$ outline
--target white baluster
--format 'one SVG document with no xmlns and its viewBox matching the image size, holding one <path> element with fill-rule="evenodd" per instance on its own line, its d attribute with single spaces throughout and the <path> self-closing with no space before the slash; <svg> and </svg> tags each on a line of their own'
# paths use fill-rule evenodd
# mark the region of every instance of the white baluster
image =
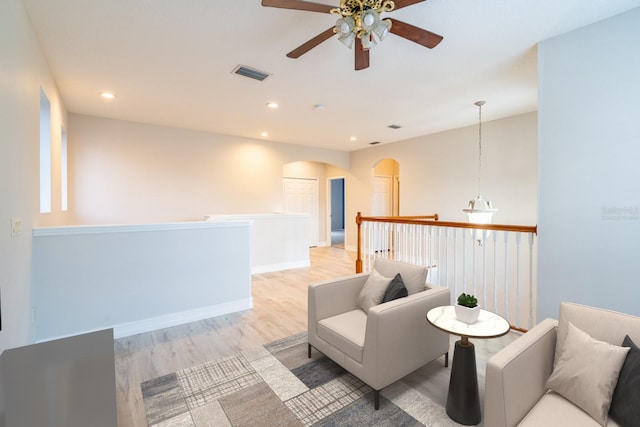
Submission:
<svg viewBox="0 0 640 427">
<path fill-rule="evenodd" d="M 534 234 L 529 232 L 529 310 L 528 329 L 532 328 L 535 324 L 534 314 L 534 310 L 536 306 L 535 301 L 534 291 L 533 272 L 533 254 Z"/>
<path fill-rule="evenodd" d="M 516 299 L 517 303 L 516 308 L 516 319 L 517 321 L 516 326 L 520 327 L 521 323 L 520 307 L 521 303 L 520 298 L 520 254 L 521 232 L 517 232 L 516 235 L 516 293 L 517 297 Z"/>
<path fill-rule="evenodd" d="M 442 277 L 444 273 L 444 281 L 441 279 L 440 282 L 445 284 L 446 287 L 450 288 L 448 269 L 449 265 L 448 255 L 449 251 L 448 249 L 449 243 L 449 228 L 444 228 L 444 257 L 440 253 L 439 256 L 440 259 L 438 264 L 442 264 L 439 276 Z"/>
<path fill-rule="evenodd" d="M 458 260 L 457 251 L 457 229 L 454 228 L 453 231 L 453 288 L 454 292 L 452 296 L 453 299 L 457 298 L 458 294 L 457 287 L 457 258 Z"/>
<path fill-rule="evenodd" d="M 504 280 L 505 302 L 505 316 L 511 324 L 511 320 L 509 316 L 509 305 L 510 303 L 509 295 L 508 264 L 508 256 L 509 252 L 508 247 L 508 241 L 509 233 L 504 231 Z"/>
<path fill-rule="evenodd" d="M 463 231 L 461 232 L 462 238 L 462 282 L 461 286 L 462 288 L 461 292 L 465 292 L 466 293 L 467 286 L 466 279 L 466 254 L 467 250 L 466 245 L 466 239 L 467 235 L 468 234 Z"/>
<path fill-rule="evenodd" d="M 498 308 L 498 285 L 497 270 L 498 272 L 497 261 L 498 256 L 497 253 L 497 237 L 498 233 L 497 231 L 493 233 L 493 259 L 494 263 L 493 268 L 493 284 L 492 284 L 494 296 L 494 311 L 499 313 Z"/>
<path fill-rule="evenodd" d="M 474 234 L 474 238 L 470 239 L 471 240 L 472 262 L 472 275 L 473 295 L 478 295 L 477 292 L 477 278 L 476 255 L 476 249 L 475 245 L 476 239 L 477 234 Z"/>
<path fill-rule="evenodd" d="M 482 250 L 482 276 L 483 298 L 483 303 L 486 310 L 489 306 L 487 302 L 487 294 L 486 271 L 486 248 L 488 235 L 487 234 L 487 230 L 483 229 L 482 232 L 482 243 L 483 241 Z"/>
</svg>

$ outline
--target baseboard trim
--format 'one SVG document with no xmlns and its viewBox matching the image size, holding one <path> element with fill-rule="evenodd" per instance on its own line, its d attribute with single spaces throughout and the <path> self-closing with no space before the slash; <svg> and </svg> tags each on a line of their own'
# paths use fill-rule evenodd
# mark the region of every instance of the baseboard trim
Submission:
<svg viewBox="0 0 640 427">
<path fill-rule="evenodd" d="M 253 303 L 252 298 L 249 298 L 225 303 L 171 314 L 113 326 L 115 339 L 137 334 L 170 327 L 201 320 L 250 309 L 253 308 Z"/>
<path fill-rule="evenodd" d="M 113 329 L 114 340 L 120 338 L 161 329 L 176 326 L 183 324 L 246 310 L 253 308 L 253 302 L 252 298 L 247 298 L 226 303 L 179 312 L 112 326 L 107 326 L 99 328 L 80 331 L 74 333 L 59 336 L 36 339 L 35 343 L 45 342 L 98 331 L 106 329 Z"/>
<path fill-rule="evenodd" d="M 255 266 L 251 267 L 251 274 L 257 274 L 284 270 L 309 267 L 310 265 L 310 261 L 309 259 L 302 261 L 289 262 L 272 264 Z"/>
</svg>

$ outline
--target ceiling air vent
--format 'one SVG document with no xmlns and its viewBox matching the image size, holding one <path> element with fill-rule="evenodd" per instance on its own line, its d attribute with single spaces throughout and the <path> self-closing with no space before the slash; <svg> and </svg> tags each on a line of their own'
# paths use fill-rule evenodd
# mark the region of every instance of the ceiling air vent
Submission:
<svg viewBox="0 0 640 427">
<path fill-rule="evenodd" d="M 395 129 L 400 129 L 401 127 L 401 126 L 396 124 L 392 124 L 388 126 L 388 128 Z"/>
<path fill-rule="evenodd" d="M 231 72 L 240 75 L 257 80 L 262 81 L 271 75 L 271 74 L 252 68 L 243 65 L 239 65 Z"/>
<path fill-rule="evenodd" d="M 380 141 L 374 141 L 369 143 L 371 145 L 376 145 L 380 144 Z"/>
</svg>

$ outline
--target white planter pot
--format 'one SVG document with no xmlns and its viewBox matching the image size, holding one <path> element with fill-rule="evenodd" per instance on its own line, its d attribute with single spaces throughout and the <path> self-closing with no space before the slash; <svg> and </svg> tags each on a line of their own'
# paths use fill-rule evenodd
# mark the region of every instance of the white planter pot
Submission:
<svg viewBox="0 0 640 427">
<path fill-rule="evenodd" d="M 473 308 L 470 308 L 457 304 L 455 306 L 455 311 L 457 319 L 467 324 L 471 324 L 477 321 L 480 311 L 479 305 Z"/>
</svg>

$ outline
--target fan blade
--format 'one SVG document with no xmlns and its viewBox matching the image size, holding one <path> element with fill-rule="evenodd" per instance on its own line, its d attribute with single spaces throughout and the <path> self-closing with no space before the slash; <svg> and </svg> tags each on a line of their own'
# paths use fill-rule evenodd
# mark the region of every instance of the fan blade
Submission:
<svg viewBox="0 0 640 427">
<path fill-rule="evenodd" d="M 355 70 L 361 70 L 365 69 L 369 67 L 369 50 L 364 50 L 362 46 L 361 38 L 356 38 L 355 43 L 354 49 L 355 53 Z"/>
<path fill-rule="evenodd" d="M 403 8 L 417 3 L 423 2 L 426 0 L 394 0 L 395 5 L 393 10 L 395 10 Z"/>
<path fill-rule="evenodd" d="M 329 13 L 334 7 L 324 4 L 314 3 L 298 0 L 262 0 L 262 6 L 288 9 L 308 11 L 325 13 Z"/>
<path fill-rule="evenodd" d="M 333 26 L 313 38 L 309 40 L 290 52 L 286 54 L 287 57 L 292 58 L 297 58 L 306 53 L 313 48 L 330 38 L 335 34 Z"/>
<path fill-rule="evenodd" d="M 394 34 L 429 48 L 434 48 L 443 40 L 442 36 L 404 22 L 389 18 L 392 23 L 390 32 Z"/>
</svg>

